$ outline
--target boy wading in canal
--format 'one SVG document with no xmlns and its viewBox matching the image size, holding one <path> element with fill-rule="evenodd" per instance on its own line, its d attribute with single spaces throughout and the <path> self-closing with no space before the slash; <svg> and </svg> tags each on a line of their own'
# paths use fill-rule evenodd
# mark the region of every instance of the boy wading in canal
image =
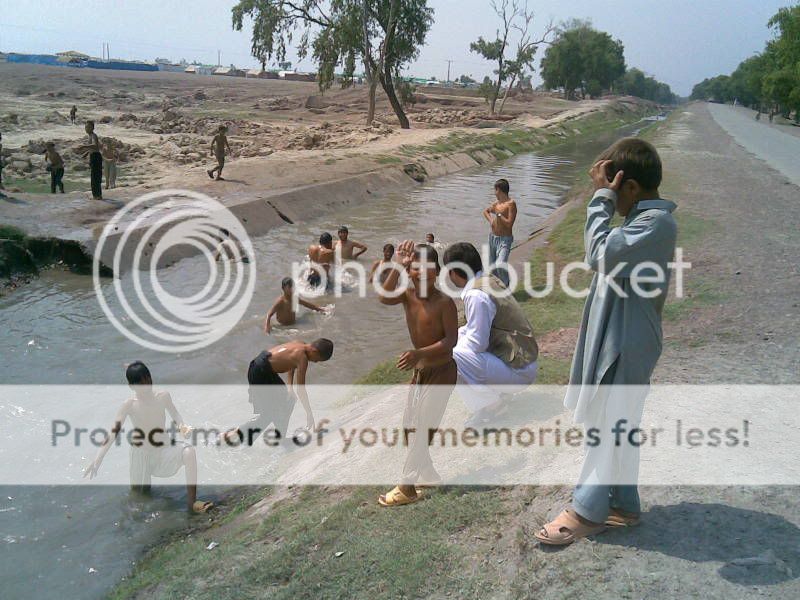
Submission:
<svg viewBox="0 0 800 600">
<path fill-rule="evenodd" d="M 517 203 L 509 197 L 510 184 L 506 179 L 499 179 L 494 186 L 496 200 L 483 211 L 484 218 L 490 223 L 491 231 L 488 239 L 489 249 L 489 262 L 493 269 L 492 274 L 499 278 L 506 287 L 509 283 L 509 277 L 506 267 L 513 242 L 513 228 L 517 215 Z"/>
<path fill-rule="evenodd" d="M 136 491 L 149 492 L 152 477 L 169 478 L 185 466 L 186 472 L 187 504 L 190 511 L 203 513 L 214 506 L 211 502 L 196 501 L 197 479 L 197 467 L 195 450 L 190 445 L 170 439 L 165 424 L 165 419 L 168 414 L 184 436 L 188 437 L 192 428 L 185 424 L 167 392 L 153 392 L 152 377 L 147 367 L 139 360 L 127 366 L 126 378 L 135 396 L 125 401 L 118 411 L 111 431 L 94 461 L 84 469 L 84 477 L 94 478 L 98 471 L 106 454 L 116 439 L 126 420 L 129 416 L 136 430 L 142 432 L 142 437 L 132 436 L 130 450 L 130 473 L 131 487 Z M 137 437 L 141 441 L 136 445 Z"/>
<path fill-rule="evenodd" d="M 251 445 L 272 423 L 276 440 L 288 439 L 287 431 L 290 418 L 295 405 L 295 400 L 299 399 L 306 413 L 306 427 L 309 432 L 315 431 L 315 422 L 305 387 L 307 370 L 310 363 L 327 361 L 331 358 L 334 346 L 332 341 L 321 337 L 310 344 L 298 340 L 279 345 L 261 353 L 250 362 L 247 375 L 249 386 L 249 400 L 253 406 L 254 418 L 238 427 L 228 430 L 219 441 L 229 446 L 244 444 Z M 288 373 L 289 390 L 280 377 L 279 373 Z"/>
<path fill-rule="evenodd" d="M 650 378 L 662 350 L 661 316 L 669 284 L 669 264 L 675 252 L 677 229 L 672 213 L 677 205 L 661 198 L 658 190 L 662 176 L 661 161 L 654 147 L 641 139 L 624 138 L 603 153 L 589 172 L 596 191 L 588 206 L 584 237 L 587 262 L 595 273 L 585 305 L 570 375 L 570 383 L 564 404 L 575 411 L 574 421 L 598 432 L 599 443 L 587 446 L 578 485 L 574 491 L 572 505 L 534 535 L 545 545 L 567 545 L 578 539 L 601 532 L 607 527 L 628 527 L 638 524 L 640 512 L 638 488 L 639 447 L 624 437 L 619 444 L 614 431 L 638 429 Z M 613 228 L 609 225 L 616 211 L 625 219 L 621 226 Z"/>
<path fill-rule="evenodd" d="M 292 279 L 288 277 L 283 279 L 281 285 L 282 289 L 282 293 L 275 301 L 266 318 L 264 326 L 264 332 L 270 335 L 272 326 L 271 321 L 274 315 L 279 324 L 286 326 L 292 325 L 296 323 L 296 312 L 294 306 L 294 283 Z M 316 312 L 324 313 L 325 309 L 303 299 L 298 297 L 297 300 L 300 305 Z"/>
<path fill-rule="evenodd" d="M 217 134 L 213 138 L 211 144 L 211 154 L 217 159 L 217 166 L 207 171 L 208 176 L 213 179 L 220 180 L 224 180 L 221 175 L 224 167 L 226 154 L 226 148 L 228 153 L 232 152 L 226 136 L 227 130 L 227 126 L 219 125 Z M 216 171 L 216 177 L 213 175 Z"/>
<path fill-rule="evenodd" d="M 434 249 L 426 245 L 415 246 L 414 241 L 405 241 L 398 248 L 397 255 L 402 266 L 408 273 L 411 285 L 395 298 L 381 293 L 380 302 L 387 305 L 403 304 L 410 337 L 414 348 L 403 353 L 398 359 L 397 368 L 414 371 L 403 417 L 404 441 L 409 448 L 399 485 L 378 498 L 378 502 L 384 506 L 397 506 L 416 502 L 421 496 L 415 485 L 436 485 L 442 481 L 433 465 L 428 444 L 439 425 L 457 378 L 457 367 L 451 354 L 458 337 L 458 322 L 455 303 L 437 288 L 435 283 L 439 270 L 439 257 Z M 392 269 L 383 283 L 383 289 L 388 292 L 396 292 L 400 274 L 398 269 Z"/>
</svg>

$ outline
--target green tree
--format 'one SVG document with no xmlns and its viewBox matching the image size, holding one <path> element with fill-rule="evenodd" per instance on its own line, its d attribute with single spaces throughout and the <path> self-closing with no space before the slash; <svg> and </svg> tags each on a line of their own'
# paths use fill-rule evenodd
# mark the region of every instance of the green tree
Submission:
<svg viewBox="0 0 800 600">
<path fill-rule="evenodd" d="M 477 41 L 470 43 L 470 51 L 479 54 L 486 60 L 498 64 L 494 72 L 496 76 L 491 88 L 482 83 L 483 96 L 489 104 L 491 114 L 495 114 L 497 101 L 500 96 L 501 89 L 506 85 L 505 92 L 498 112 L 502 112 L 510 90 L 517 80 L 525 76 L 526 72 L 532 70 L 535 53 L 539 45 L 545 43 L 553 30 L 552 25 L 548 26 L 543 36 L 536 40 L 532 39 L 531 26 L 533 22 L 534 13 L 528 9 L 527 0 L 522 5 L 515 0 L 492 0 L 490 4 L 501 21 L 500 27 L 496 32 L 494 40 L 486 40 L 481 36 Z M 516 38 L 515 46 L 512 38 Z"/>
<path fill-rule="evenodd" d="M 369 88 L 368 123 L 374 118 L 375 93 L 378 82 L 383 88 L 402 128 L 409 128 L 409 122 L 394 86 L 394 80 L 405 65 L 416 58 L 433 21 L 433 10 L 427 6 L 427 0 L 240 0 L 232 9 L 233 28 L 241 31 L 245 18 L 251 18 L 253 25 L 251 53 L 263 63 L 274 57 L 284 61 L 288 46 L 294 44 L 298 55 L 303 59 L 311 50 L 313 59 L 317 62 L 320 90 L 327 89 L 333 83 L 336 66 L 344 68 L 345 80 L 351 79 L 358 59 L 363 62 Z"/>
<path fill-rule="evenodd" d="M 574 20 L 565 24 L 559 29 L 556 38 L 547 50 L 541 62 L 541 73 L 546 87 L 551 89 L 562 88 L 566 99 L 574 99 L 579 89 L 581 97 L 601 95 L 602 91 L 611 87 L 625 72 L 624 48 L 620 40 L 613 40 L 609 34 L 595 30 L 588 21 Z"/>
</svg>

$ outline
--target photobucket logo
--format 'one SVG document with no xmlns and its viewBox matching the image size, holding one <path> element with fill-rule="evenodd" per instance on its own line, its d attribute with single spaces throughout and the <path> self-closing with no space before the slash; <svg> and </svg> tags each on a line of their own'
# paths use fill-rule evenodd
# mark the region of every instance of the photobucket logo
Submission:
<svg viewBox="0 0 800 600">
<path fill-rule="evenodd" d="M 95 294 L 107 318 L 127 338 L 144 347 L 163 352 L 177 353 L 193 351 L 211 345 L 231 330 L 245 313 L 253 296 L 255 284 L 255 264 L 252 244 L 242 224 L 227 208 L 209 196 L 188 190 L 163 190 L 141 196 L 120 209 L 104 228 L 94 253 L 93 276 Z M 159 269 L 177 260 L 198 254 L 205 258 L 206 268 L 176 277 L 169 270 Z M 115 273 L 112 285 L 100 278 L 101 258 Z"/>
<path fill-rule="evenodd" d="M 577 286 L 570 276 L 583 273 L 597 276 L 596 293 L 602 297 L 609 293 L 624 299 L 634 295 L 643 298 L 654 298 L 666 293 L 668 284 L 672 280 L 675 298 L 685 298 L 684 279 L 685 271 L 691 268 L 691 263 L 685 261 L 682 247 L 676 248 L 674 259 L 664 265 L 651 261 L 629 263 L 620 261 L 608 262 L 603 256 L 591 263 L 575 261 L 558 266 L 553 262 L 537 263 L 526 262 L 521 265 L 490 262 L 488 245 L 482 248 L 483 274 L 501 272 L 508 280 L 508 286 L 487 288 L 483 291 L 497 297 L 507 297 L 522 289 L 531 298 L 544 298 L 559 290 L 571 298 L 584 299 L 591 293 L 591 278 L 583 278 L 585 285 Z M 377 262 L 371 266 L 356 260 L 339 260 L 329 265 L 301 262 L 293 262 L 291 271 L 293 280 L 301 282 L 299 290 L 303 296 L 318 297 L 330 294 L 339 299 L 345 293 L 356 293 L 361 297 L 366 297 L 370 291 L 388 298 L 395 298 L 403 294 L 412 284 L 411 272 L 415 274 L 414 285 L 420 288 L 417 293 L 424 297 L 428 288 L 425 282 L 434 280 L 438 289 L 453 298 L 458 298 L 463 291 L 450 276 L 451 271 L 462 276 L 462 282 L 471 280 L 478 275 L 469 265 L 458 262 L 439 265 L 429 261 L 424 256 L 405 264 L 397 260 Z M 294 300 L 296 310 L 299 298 L 296 294 Z M 533 277 L 543 272 L 544 277 Z M 383 285 L 388 279 L 390 286 Z M 393 278 L 391 272 L 398 272 Z"/>
</svg>

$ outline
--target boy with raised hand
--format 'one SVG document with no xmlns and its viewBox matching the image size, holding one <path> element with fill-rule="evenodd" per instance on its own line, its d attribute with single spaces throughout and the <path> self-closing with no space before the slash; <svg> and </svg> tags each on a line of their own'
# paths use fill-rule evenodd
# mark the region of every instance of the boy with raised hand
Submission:
<svg viewBox="0 0 800 600">
<path fill-rule="evenodd" d="M 242 425 L 231 429 L 224 433 L 220 441 L 228 445 L 237 445 L 243 442 L 250 446 L 272 423 L 278 439 L 286 439 L 288 435 L 288 425 L 295 403 L 295 399 L 299 399 L 306 413 L 306 427 L 310 433 L 316 430 L 314 418 L 305 387 L 308 367 L 310 363 L 327 361 L 331 358 L 334 346 L 332 340 L 321 338 L 309 344 L 298 340 L 281 344 L 261 353 L 250 363 L 247 376 L 249 385 L 249 393 L 255 417 Z M 288 390 L 279 374 L 287 372 L 289 386 Z M 271 390 L 263 386 L 272 386 Z"/>
<path fill-rule="evenodd" d="M 278 323 L 285 326 L 292 325 L 296 323 L 296 312 L 294 306 L 294 283 L 291 278 L 287 277 L 281 281 L 282 293 L 275 301 L 266 318 L 264 326 L 264 331 L 267 335 L 271 333 L 271 320 L 274 315 Z M 298 297 L 298 304 L 316 312 L 325 312 L 325 309 L 303 299 Z"/>
<path fill-rule="evenodd" d="M 662 176 L 662 165 L 655 147 L 639 138 L 626 138 L 617 142 L 602 154 L 589 172 L 596 191 L 588 206 L 584 238 L 587 262 L 595 273 L 586 302 L 572 366 L 565 406 L 575 411 L 574 421 L 598 432 L 600 443 L 587 446 L 584 462 L 572 505 L 535 535 L 545 545 L 567 545 L 578 539 L 601 532 L 607 527 L 626 527 L 639 523 L 640 504 L 637 486 L 639 459 L 638 447 L 624 440 L 617 445 L 614 432 L 621 425 L 627 432 L 638 427 L 650 378 L 662 350 L 661 316 L 669 284 L 669 267 L 675 251 L 677 227 L 672 214 L 677 205 L 660 197 L 659 188 Z M 610 223 L 616 211 L 625 219 L 620 227 L 611 228 Z"/>
<path fill-rule="evenodd" d="M 440 423 L 457 377 L 457 369 L 452 354 L 458 335 L 457 311 L 453 300 L 436 288 L 436 278 L 439 272 L 439 259 L 435 250 L 425 244 L 417 245 L 412 241 L 404 241 L 399 247 L 397 253 L 401 266 L 408 274 L 411 285 L 398 295 L 399 269 L 391 269 L 382 286 L 390 295 L 380 294 L 380 302 L 387 305 L 403 304 L 410 337 L 414 348 L 401 354 L 397 363 L 398 369 L 414 371 L 403 417 L 405 441 L 409 448 L 400 483 L 378 499 L 379 504 L 389 507 L 413 503 L 422 497 L 414 484 L 436 484 L 441 482 L 441 478 L 434 468 L 429 451 L 430 440 Z"/>
<path fill-rule="evenodd" d="M 118 436 L 124 424 L 129 417 L 136 431 L 142 432 L 138 443 L 133 438 L 130 448 L 130 478 L 132 490 L 149 492 L 151 477 L 169 478 L 184 466 L 186 472 L 187 504 L 190 511 L 202 514 L 214 506 L 210 501 L 196 501 L 197 481 L 196 453 L 193 447 L 183 442 L 177 442 L 169 437 L 165 424 L 167 414 L 183 435 L 188 437 L 192 428 L 185 424 L 167 392 L 153 392 L 152 378 L 148 368 L 139 360 L 127 366 L 126 377 L 129 385 L 134 392 L 134 396 L 125 401 L 118 411 L 109 435 L 94 460 L 84 469 L 84 477 L 94 478 L 98 471 L 106 454 Z"/>
</svg>

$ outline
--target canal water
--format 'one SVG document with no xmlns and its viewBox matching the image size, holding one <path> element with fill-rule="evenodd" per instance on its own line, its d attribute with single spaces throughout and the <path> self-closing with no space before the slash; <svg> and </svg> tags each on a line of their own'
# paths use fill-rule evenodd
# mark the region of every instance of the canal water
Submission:
<svg viewBox="0 0 800 600">
<path fill-rule="evenodd" d="M 117 331 L 106 319 L 95 297 L 91 278 L 52 270 L 0 301 L 0 355 L 0 381 L 4 384 L 124 384 L 124 365 L 139 358 L 149 365 L 156 383 L 245 383 L 248 362 L 261 350 L 296 336 L 307 341 L 323 336 L 335 341 L 334 359 L 327 363 L 313 365 L 309 372 L 310 383 L 348 383 L 409 346 L 402 310 L 380 305 L 373 293 L 362 299 L 356 293 L 319 298 L 318 303 L 333 305 L 331 315 L 304 314 L 292 329 L 276 328 L 270 337 L 263 333 L 263 318 L 280 289 L 281 278 L 290 274 L 286 265 L 303 259 L 307 248 L 325 230 L 335 236 L 338 225 L 348 225 L 351 238 L 368 245 L 365 264 L 379 257 L 384 243 L 412 239 L 422 241 L 429 232 L 444 245 L 458 241 L 484 243 L 488 226 L 480 213 L 493 199 L 493 182 L 500 177 L 508 179 L 520 210 L 515 230 L 518 241 L 528 237 L 561 202 L 567 189 L 595 155 L 620 136 L 636 133 L 636 125 L 592 139 L 555 146 L 545 152 L 522 155 L 490 167 L 478 168 L 434 180 L 410 192 L 379 197 L 367 204 L 302 223 L 288 224 L 253 240 L 257 269 L 256 293 L 245 316 L 231 332 L 209 348 L 176 356 L 140 348 Z M 129 571 L 144 549 L 192 520 L 183 507 L 183 489 L 158 488 L 151 500 L 131 498 L 126 489 L 108 486 L 82 487 L 55 485 L 51 487 L 0 487 L 0 573 L 6 597 L 101 597 Z M 160 278 L 190 290 L 203 287 L 208 270 L 205 259 L 188 258 L 160 272 Z M 15 428 L 35 426 L 25 406 L 12 406 L 0 399 L 1 435 L 13 438 Z M 223 490 L 202 490 L 203 497 L 219 497 Z M 107 419 L 111 422 L 117 406 L 110 400 Z"/>
</svg>

